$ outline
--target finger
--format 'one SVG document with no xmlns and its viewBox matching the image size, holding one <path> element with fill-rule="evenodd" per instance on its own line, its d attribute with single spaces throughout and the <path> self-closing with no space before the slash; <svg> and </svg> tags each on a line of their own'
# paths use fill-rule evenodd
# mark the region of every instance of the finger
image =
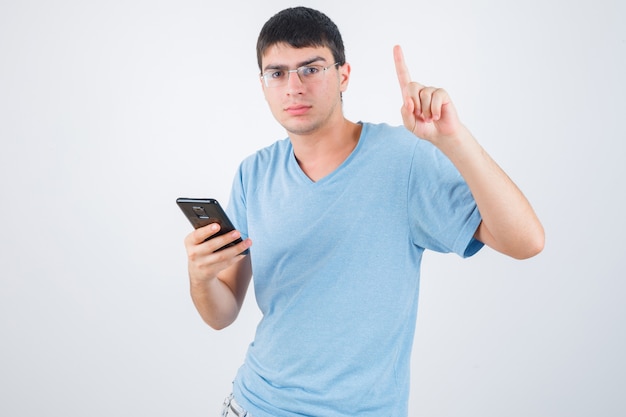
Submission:
<svg viewBox="0 0 626 417">
<path fill-rule="evenodd" d="M 401 114 L 404 126 L 410 131 L 413 131 L 416 123 L 416 117 L 414 113 L 414 100 L 410 100 L 401 107 Z"/>
<path fill-rule="evenodd" d="M 185 240 L 185 243 L 191 245 L 197 245 L 203 243 L 205 240 L 219 231 L 220 227 L 219 223 L 214 223 L 207 225 L 194 230 L 193 232 L 189 234 Z"/>
<path fill-rule="evenodd" d="M 422 116 L 422 103 L 420 97 L 421 91 L 425 88 L 418 83 L 412 82 L 407 86 L 406 91 L 405 104 L 407 108 L 416 118 Z"/>
<path fill-rule="evenodd" d="M 248 253 L 244 252 L 252 246 L 252 242 L 250 238 L 247 238 L 225 250 L 228 250 L 235 254 L 235 257 L 242 256 L 246 256 L 247 254 Z"/>
<path fill-rule="evenodd" d="M 441 115 L 441 109 L 443 102 L 442 93 L 441 95 L 441 90 L 435 90 L 432 95 L 431 102 L 431 111 L 432 119 L 436 121 L 440 119 Z"/>
<path fill-rule="evenodd" d="M 449 97 L 447 93 L 444 89 L 436 89 L 432 95 L 431 106 L 432 119 L 436 121 L 441 119 L 442 114 L 443 110 L 443 106 L 449 102 Z"/>
<path fill-rule="evenodd" d="M 423 86 L 416 82 L 411 81 L 411 77 L 401 48 L 398 44 L 394 48 L 394 59 L 398 80 L 400 85 L 406 112 L 414 114 L 416 117 L 420 116 L 422 111 L 421 104 L 419 100 L 419 93 Z"/>
<path fill-rule="evenodd" d="M 208 250 L 212 252 L 215 252 L 222 248 L 226 246 L 234 243 L 237 239 L 241 238 L 241 234 L 237 229 L 219 236 L 209 238 L 205 244 Z"/>
<path fill-rule="evenodd" d="M 394 56 L 394 61 L 397 75 L 400 86 L 404 94 L 405 88 L 411 83 L 411 79 L 409 71 L 406 65 L 403 53 L 401 48 L 399 45 L 395 45 L 393 50 Z"/>
<path fill-rule="evenodd" d="M 425 121 L 430 121 L 433 115 L 432 112 L 432 104 L 433 94 L 435 89 L 431 87 L 425 87 L 420 90 L 419 94 L 419 98 L 421 106 L 422 112 L 421 114 Z"/>
</svg>

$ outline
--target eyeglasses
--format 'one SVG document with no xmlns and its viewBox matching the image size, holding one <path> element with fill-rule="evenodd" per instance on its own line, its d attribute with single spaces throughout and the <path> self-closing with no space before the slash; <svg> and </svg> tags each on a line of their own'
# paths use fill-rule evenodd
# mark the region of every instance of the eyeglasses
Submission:
<svg viewBox="0 0 626 417">
<path fill-rule="evenodd" d="M 296 69 L 290 70 L 284 70 L 280 69 L 270 70 L 262 74 L 261 77 L 264 81 L 266 87 L 270 88 L 281 87 L 286 85 L 289 79 L 291 73 L 296 73 L 303 84 L 310 84 L 318 82 L 321 80 L 323 74 L 329 69 L 335 66 L 339 65 L 339 63 L 335 63 L 324 68 L 322 65 L 310 65 L 302 66 Z"/>
</svg>

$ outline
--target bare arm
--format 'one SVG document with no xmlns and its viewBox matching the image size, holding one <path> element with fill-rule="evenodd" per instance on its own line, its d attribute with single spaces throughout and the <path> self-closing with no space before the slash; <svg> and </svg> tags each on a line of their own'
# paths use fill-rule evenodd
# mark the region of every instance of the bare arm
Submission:
<svg viewBox="0 0 626 417">
<path fill-rule="evenodd" d="M 447 155 L 467 182 L 483 219 L 475 234 L 476 238 L 493 249 L 517 259 L 523 259 L 531 257 L 542 251 L 544 244 L 544 230 L 531 205 L 516 185 L 484 150 L 472 136 L 468 130 L 464 128 L 455 140 L 446 140 L 440 147 L 443 153 Z"/>
<path fill-rule="evenodd" d="M 187 250 L 191 297 L 197 310 L 204 321 L 215 329 L 223 329 L 232 323 L 237 317 L 243 303 L 252 274 L 251 264 L 249 256 L 239 254 L 251 246 L 251 242 L 248 238 L 242 242 L 227 249 L 215 252 L 219 248 L 237 239 L 241 235 L 237 231 L 206 241 L 204 240 L 218 231 L 219 227 L 214 224 L 198 229 L 189 234 L 185 239 L 185 246 Z"/>
<path fill-rule="evenodd" d="M 483 219 L 475 234 L 477 239 L 498 251 L 518 259 L 522 259 L 534 256 L 543 249 L 545 236 L 543 228 L 529 202 L 518 188 L 505 173 L 484 150 L 460 121 L 450 98 L 445 90 L 432 87 L 427 87 L 412 81 L 400 47 L 396 46 L 394 50 L 395 65 L 404 100 L 402 114 L 405 127 L 417 136 L 434 144 L 451 160 L 468 184 Z"/>
</svg>

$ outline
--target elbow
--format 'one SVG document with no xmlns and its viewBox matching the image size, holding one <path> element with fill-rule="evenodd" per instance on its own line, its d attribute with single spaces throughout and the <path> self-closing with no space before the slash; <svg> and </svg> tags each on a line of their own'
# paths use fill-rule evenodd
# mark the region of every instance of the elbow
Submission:
<svg viewBox="0 0 626 417">
<path fill-rule="evenodd" d="M 542 252 L 545 246 L 545 233 L 542 227 L 540 226 L 537 231 L 528 235 L 524 241 L 522 245 L 517 245 L 518 249 L 509 254 L 514 258 L 519 260 L 523 260 L 531 258 L 537 255 Z"/>
<path fill-rule="evenodd" d="M 209 325 L 213 329 L 218 331 L 226 328 L 232 324 L 236 319 L 238 317 L 239 309 L 227 313 L 211 315 L 207 317 L 203 317 L 205 323 Z"/>
<path fill-rule="evenodd" d="M 219 331 L 224 329 L 231 325 L 234 320 L 204 320 L 206 324 L 214 330 Z"/>
<path fill-rule="evenodd" d="M 213 330 L 219 331 L 224 329 L 229 326 L 228 325 L 207 323 Z"/>
<path fill-rule="evenodd" d="M 535 256 L 543 251 L 545 244 L 545 233 L 541 224 L 538 222 L 531 227 L 524 229 L 510 230 L 502 231 L 496 235 L 492 234 L 483 222 L 475 235 L 475 238 L 497 251 L 518 260 L 524 260 Z"/>
<path fill-rule="evenodd" d="M 226 328 L 232 324 L 236 319 L 238 315 L 238 311 L 221 312 L 217 312 L 213 311 L 209 312 L 198 310 L 203 321 L 206 324 L 213 329 L 218 331 Z"/>
</svg>

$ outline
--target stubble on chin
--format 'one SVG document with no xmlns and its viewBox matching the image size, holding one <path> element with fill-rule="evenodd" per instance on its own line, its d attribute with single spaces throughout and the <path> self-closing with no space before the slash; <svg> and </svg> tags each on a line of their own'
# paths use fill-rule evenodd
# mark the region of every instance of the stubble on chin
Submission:
<svg viewBox="0 0 626 417">
<path fill-rule="evenodd" d="M 281 124 L 285 129 L 289 135 L 294 135 L 303 136 L 310 135 L 316 132 L 320 128 L 320 124 L 308 123 L 310 124 L 287 123 Z"/>
</svg>

